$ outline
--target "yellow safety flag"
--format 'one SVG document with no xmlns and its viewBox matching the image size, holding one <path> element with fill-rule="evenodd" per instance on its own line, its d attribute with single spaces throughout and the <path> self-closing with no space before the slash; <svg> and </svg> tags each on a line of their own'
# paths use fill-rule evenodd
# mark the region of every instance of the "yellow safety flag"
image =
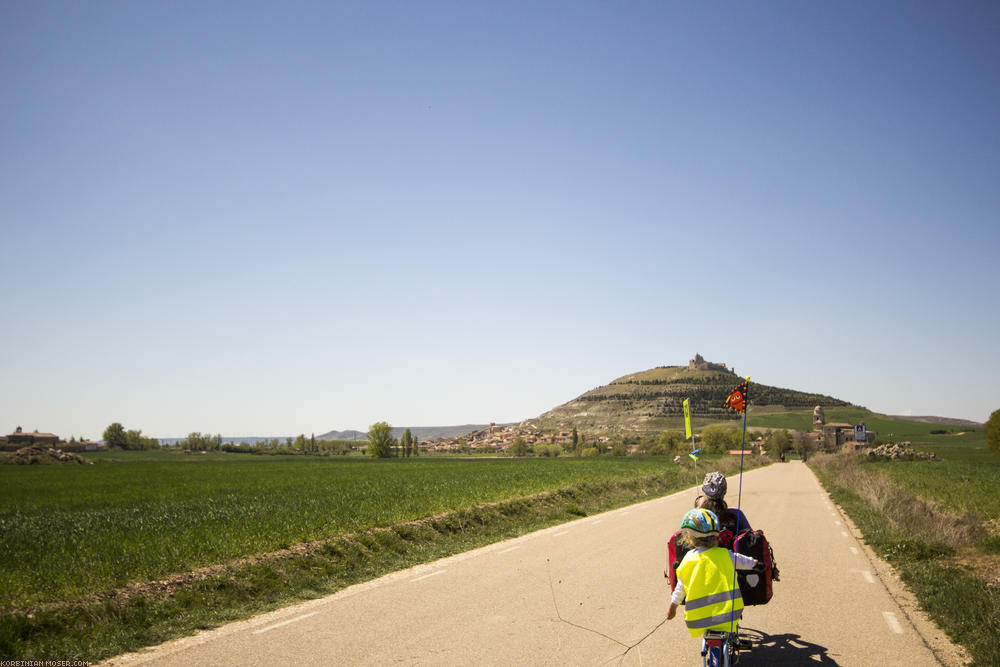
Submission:
<svg viewBox="0 0 1000 667">
<path fill-rule="evenodd" d="M 690 418 L 690 412 L 689 399 L 685 399 L 683 402 L 683 409 L 685 424 L 685 429 L 686 439 L 691 439 L 692 435 L 691 423 Z"/>
</svg>

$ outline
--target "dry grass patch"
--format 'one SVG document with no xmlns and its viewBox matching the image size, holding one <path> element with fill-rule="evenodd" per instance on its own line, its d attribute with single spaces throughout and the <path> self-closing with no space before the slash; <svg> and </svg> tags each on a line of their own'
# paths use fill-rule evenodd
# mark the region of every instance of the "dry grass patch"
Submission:
<svg viewBox="0 0 1000 667">
<path fill-rule="evenodd" d="M 871 508 L 881 513 L 892 525 L 895 530 L 911 538 L 932 544 L 937 543 L 956 549 L 970 546 L 983 536 L 986 525 L 983 516 L 970 512 L 961 512 L 949 509 L 933 501 L 920 497 L 882 474 L 866 470 L 855 457 L 845 456 L 820 455 L 816 457 L 815 464 L 826 468 L 835 475 L 837 483 L 859 495 Z"/>
</svg>

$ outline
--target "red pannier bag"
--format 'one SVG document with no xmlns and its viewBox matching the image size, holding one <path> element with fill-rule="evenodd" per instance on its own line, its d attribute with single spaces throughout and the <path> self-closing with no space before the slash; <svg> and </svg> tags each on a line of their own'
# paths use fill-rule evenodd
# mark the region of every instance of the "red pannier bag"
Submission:
<svg viewBox="0 0 1000 667">
<path fill-rule="evenodd" d="M 772 580 L 777 572 L 773 562 L 773 552 L 762 531 L 744 531 L 735 541 L 738 553 L 750 556 L 766 565 L 763 573 L 750 570 L 737 570 L 737 580 L 745 606 L 749 606 L 766 604 L 772 598 Z M 668 541 L 666 568 L 664 574 L 669 579 L 671 593 L 676 586 L 677 581 L 676 568 L 689 549 L 677 543 L 682 532 L 678 531 Z M 732 534 L 724 530 L 720 535 L 720 545 L 733 550 Z"/>
</svg>

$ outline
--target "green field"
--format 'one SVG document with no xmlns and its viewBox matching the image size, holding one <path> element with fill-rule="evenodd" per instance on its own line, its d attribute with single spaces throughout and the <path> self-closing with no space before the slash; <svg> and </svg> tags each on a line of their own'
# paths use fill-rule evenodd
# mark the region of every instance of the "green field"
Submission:
<svg viewBox="0 0 1000 667">
<path fill-rule="evenodd" d="M 914 461 L 903 464 L 889 461 L 868 463 L 872 470 L 886 474 L 890 479 L 907 487 L 919 496 L 933 500 L 953 509 L 976 512 L 986 519 L 1000 519 L 1000 460 L 986 449 L 983 429 L 966 430 L 955 426 L 947 426 L 889 418 L 856 409 L 831 409 L 826 411 L 828 421 L 855 423 L 860 420 L 864 421 L 869 430 L 877 431 L 880 439 L 895 442 L 910 441 L 915 449 L 935 453 L 939 461 Z M 946 433 L 931 433 L 942 430 Z"/>
<path fill-rule="evenodd" d="M 457 509 L 584 483 L 633 478 L 660 472 L 669 464 L 664 458 L 606 457 L 599 459 L 415 459 L 307 458 L 281 459 L 220 454 L 185 456 L 170 452 L 121 452 L 92 455 L 95 465 L 29 466 L 0 466 L 0 600 L 5 608 L 69 599 L 253 554 L 270 552 L 295 544 L 396 524 Z"/>
<path fill-rule="evenodd" d="M 890 461 L 869 463 L 871 469 L 884 473 L 891 479 L 908 488 L 918 495 L 938 502 L 949 508 L 980 514 L 987 520 L 1000 520 L 1000 458 L 986 450 L 984 446 L 964 437 L 940 435 L 927 437 L 926 441 L 914 445 L 917 450 L 933 451 L 940 460 L 907 462 L 904 466 Z M 978 441 L 982 441 L 981 430 Z"/>
<path fill-rule="evenodd" d="M 183 455 L 172 451 L 93 453 L 94 465 L 0 465 L 0 643 L 0 659 L 74 660 L 95 661 L 329 593 L 392 572 L 592 514 L 661 496 L 699 483 L 710 468 L 733 474 L 740 466 L 740 458 L 705 456 L 696 465 L 686 458 L 680 466 L 666 457 L 510 458 L 432 457 L 378 460 L 362 458 L 253 457 L 242 454 Z M 769 461 L 755 456 L 745 462 L 748 469 Z"/>
<path fill-rule="evenodd" d="M 885 434 L 894 433 L 892 440 L 910 440 L 917 450 L 933 451 L 939 460 L 874 461 L 844 455 L 815 457 L 811 463 L 828 490 L 861 530 L 867 543 L 894 567 L 919 600 L 921 607 L 957 642 L 967 647 L 975 664 L 1000 665 L 1000 648 L 995 640 L 1000 632 L 1000 592 L 997 588 L 996 563 L 1000 545 L 1000 457 L 986 450 L 983 429 L 962 434 L 957 428 L 884 419 L 880 425 Z M 949 432 L 934 434 L 929 431 L 952 428 Z"/>
<path fill-rule="evenodd" d="M 886 462 L 869 462 L 865 465 L 910 489 L 919 496 L 933 500 L 954 509 L 979 513 L 986 519 L 1000 519 L 1000 486 L 996 481 L 1000 476 L 1000 459 L 985 448 L 985 437 L 982 428 L 969 429 L 893 418 L 871 412 L 862 408 L 830 408 L 825 410 L 827 422 L 857 423 L 862 420 L 869 431 L 877 432 L 879 440 L 891 442 L 909 441 L 916 450 L 934 452 L 939 461 Z M 812 430 L 812 414 L 810 410 L 751 416 L 749 421 L 752 426 L 764 428 Z"/>
</svg>

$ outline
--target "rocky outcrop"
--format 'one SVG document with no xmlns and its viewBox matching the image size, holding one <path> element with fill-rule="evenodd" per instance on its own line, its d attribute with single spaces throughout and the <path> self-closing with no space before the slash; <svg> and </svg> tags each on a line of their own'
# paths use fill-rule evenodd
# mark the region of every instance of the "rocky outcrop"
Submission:
<svg viewBox="0 0 1000 667">
<path fill-rule="evenodd" d="M 918 452 L 911 448 L 900 444 L 884 444 L 867 452 L 867 456 L 872 459 L 879 460 L 914 460 L 918 459 L 931 460 L 936 460 L 936 455 L 932 452 Z"/>
<path fill-rule="evenodd" d="M 78 455 L 51 447 L 28 446 L 20 449 L 4 457 L 2 463 L 15 464 L 36 464 L 69 463 L 92 464 L 93 462 Z"/>
</svg>

